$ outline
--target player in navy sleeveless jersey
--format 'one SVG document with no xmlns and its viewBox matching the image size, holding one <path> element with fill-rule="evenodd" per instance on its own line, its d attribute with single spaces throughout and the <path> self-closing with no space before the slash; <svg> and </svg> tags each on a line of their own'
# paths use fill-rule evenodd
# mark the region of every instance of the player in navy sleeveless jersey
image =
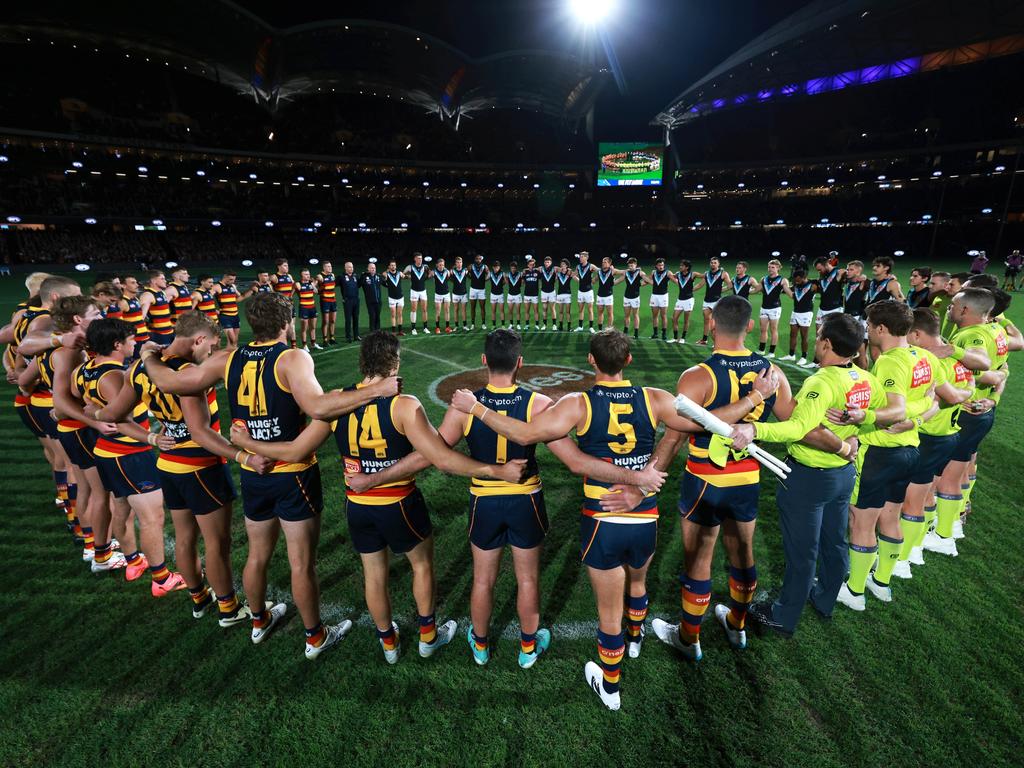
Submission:
<svg viewBox="0 0 1024 768">
<path fill-rule="evenodd" d="M 489 289 L 489 300 L 491 307 L 491 318 L 492 326 L 497 327 L 504 326 L 506 317 L 505 296 L 506 273 L 501 269 L 501 263 L 495 259 L 491 264 L 490 270 L 487 276 L 487 285 Z M 498 318 L 499 314 L 500 307 L 500 324 Z M 486 325 L 481 326 L 486 329 Z"/>
<path fill-rule="evenodd" d="M 639 269 L 635 258 L 628 258 L 627 263 L 627 268 L 622 274 L 625 285 L 623 298 L 624 320 L 623 332 L 628 335 L 631 326 L 633 330 L 633 338 L 638 340 L 640 320 L 639 313 L 641 287 L 645 284 L 647 277 L 643 270 Z"/>
<path fill-rule="evenodd" d="M 887 257 L 876 257 L 872 262 L 872 278 L 866 288 L 865 308 L 881 301 L 888 300 L 905 301 L 899 282 L 892 272 L 894 265 L 893 258 Z"/>
<path fill-rule="evenodd" d="M 551 256 L 545 256 L 540 270 L 540 297 L 542 324 L 542 329 L 546 331 L 549 315 L 551 322 L 551 330 L 555 330 L 557 321 L 556 314 L 556 281 L 559 268 L 555 266 Z"/>
<path fill-rule="evenodd" d="M 562 259 L 555 277 L 556 293 L 555 299 L 558 331 L 568 331 L 571 325 L 572 285 L 573 277 L 568 259 Z"/>
<path fill-rule="evenodd" d="M 400 336 L 404 336 L 404 308 L 404 290 L 402 285 L 403 275 L 397 268 L 397 262 L 393 259 L 388 262 L 383 278 L 383 282 L 386 291 L 391 322 L 391 331 Z"/>
<path fill-rule="evenodd" d="M 461 256 L 457 256 L 454 260 L 451 272 L 451 292 L 452 312 L 454 316 L 455 328 L 469 331 L 469 324 L 467 318 L 467 306 L 469 302 L 468 296 L 470 281 L 469 271 L 463 267 L 463 260 Z"/>
<path fill-rule="evenodd" d="M 453 638 L 456 628 L 455 620 L 436 626 L 432 528 L 427 506 L 413 475 L 404 473 L 376 485 L 372 479 L 414 452 L 444 472 L 477 478 L 486 483 L 521 483 L 526 461 L 514 459 L 486 464 L 451 450 L 427 419 L 421 403 L 413 396 L 393 394 L 374 398 L 333 423 L 315 421 L 303 432 L 268 446 L 247 437 L 241 429 L 232 429 L 232 439 L 243 448 L 264 451 L 280 461 L 293 461 L 311 454 L 333 432 L 345 469 L 348 529 L 363 566 L 366 600 L 387 662 L 397 663 L 400 653 L 399 629 L 393 620 L 388 586 L 390 553 L 406 554 L 413 572 L 413 595 L 417 606 L 420 656 L 429 657 Z M 355 392 L 371 390 L 399 373 L 400 341 L 392 334 L 376 330 L 362 340 L 359 363 L 363 380 L 346 391 Z"/>
<path fill-rule="evenodd" d="M 831 258 L 819 257 L 813 262 L 818 275 L 815 281 L 817 287 L 816 292 L 819 296 L 819 307 L 816 318 L 818 327 L 829 314 L 841 313 L 843 309 L 843 285 L 845 277 L 845 271 L 834 264 Z"/>
<path fill-rule="evenodd" d="M 455 392 L 452 406 L 481 420 L 494 431 L 521 445 L 560 439 L 574 430 L 581 451 L 621 467 L 639 470 L 647 467 L 654 451 L 655 433 L 659 423 L 683 432 L 701 431 L 696 424 L 676 414 L 673 395 L 661 389 L 635 386 L 623 378 L 623 370 L 631 361 L 629 337 L 619 331 L 607 329 L 592 337 L 588 362 L 597 376 L 595 386 L 587 392 L 565 395 L 546 411 L 543 419 L 524 422 L 504 416 L 481 404 L 468 389 Z M 639 499 L 609 512 L 604 505 L 611 499 L 621 497 L 626 486 L 611 484 L 586 476 L 580 528 L 580 551 L 594 590 L 599 612 L 598 653 L 601 664 L 587 663 L 584 678 L 605 705 L 612 710 L 620 708 L 619 679 L 622 659 L 627 649 L 621 625 L 626 607 L 625 592 L 629 593 L 629 654 L 639 656 L 647 607 L 646 574 L 655 546 L 658 512 L 656 495 L 648 488 L 639 488 Z M 732 414 L 729 410 L 719 417 L 728 421 Z"/>
<path fill-rule="evenodd" d="M 581 251 L 578 255 L 579 261 L 572 273 L 572 277 L 577 283 L 578 326 L 572 331 L 581 333 L 584 329 L 583 324 L 585 310 L 589 309 L 589 331 L 594 334 L 594 300 L 593 281 L 598 270 L 589 260 L 589 252 Z"/>
<path fill-rule="evenodd" d="M 731 287 L 733 294 L 742 298 L 749 300 L 751 293 L 757 293 L 758 282 L 752 276 L 748 274 L 749 264 L 745 261 L 739 261 L 736 266 L 735 273 L 732 282 Z"/>
<path fill-rule="evenodd" d="M 687 259 L 681 259 L 679 269 L 674 275 L 670 275 L 670 279 L 677 284 L 677 296 L 672 317 L 673 337 L 668 343 L 685 343 L 691 316 L 695 302 L 694 292 L 701 283 L 702 274 L 693 271 L 691 262 Z M 683 315 L 683 326 L 682 337 L 679 336 L 679 316 Z M 652 292 L 652 303 L 655 296 Z M 662 339 L 666 336 L 663 332 Z"/>
<path fill-rule="evenodd" d="M 745 616 L 756 589 L 757 578 L 752 545 L 759 498 L 759 465 L 752 457 L 731 455 L 726 442 L 704 431 L 690 433 L 687 461 L 681 482 L 679 508 L 685 561 L 681 581 L 682 618 L 678 626 L 655 618 L 652 625 L 659 638 L 695 662 L 701 660 L 700 630 L 704 613 L 710 605 L 712 562 L 719 530 L 724 530 L 723 539 L 729 563 L 730 599 L 728 605 L 717 605 L 714 612 L 734 648 L 745 647 Z M 773 410 L 786 419 L 793 408 L 792 395 L 786 378 L 763 356 L 745 349 L 744 340 L 753 326 L 751 303 L 739 297 L 729 296 L 720 300 L 712 314 L 713 353 L 703 362 L 682 373 L 676 390 L 713 412 L 726 422 L 766 420 Z M 679 450 L 683 435 L 668 429 L 655 454 L 660 465 L 669 465 Z"/>
<path fill-rule="evenodd" d="M 699 345 L 706 345 L 708 341 L 711 314 L 718 301 L 722 298 L 723 288 L 731 288 L 731 279 L 727 271 L 722 268 L 719 257 L 711 257 L 708 270 L 702 277 L 700 283 L 705 289 L 705 293 L 702 306 L 703 324 L 703 332 L 702 339 L 696 343 Z"/>
<path fill-rule="evenodd" d="M 523 273 L 519 271 L 517 262 L 514 260 L 509 263 L 509 269 L 506 275 L 507 295 L 506 299 L 507 305 L 507 329 L 522 330 L 522 294 L 524 286 L 523 279 Z"/>
<path fill-rule="evenodd" d="M 470 285 L 469 292 L 470 314 L 470 330 L 475 330 L 477 310 L 479 309 L 481 317 L 481 327 L 486 330 L 486 309 L 488 269 L 482 254 L 476 253 L 473 258 L 473 262 L 468 269 Z"/>
<path fill-rule="evenodd" d="M 795 353 L 798 336 L 801 344 L 801 358 L 795 363 L 800 367 L 814 367 L 813 354 L 811 360 L 807 360 L 808 350 L 808 337 L 813 315 L 813 297 L 818 288 L 818 282 L 809 280 L 806 271 L 802 269 L 796 269 L 793 274 L 793 282 L 786 294 L 793 299 L 794 305 L 790 317 L 789 352 L 780 359 L 784 361 L 792 361 L 796 359 Z"/>
<path fill-rule="evenodd" d="M 450 283 L 452 279 L 451 272 L 447 269 L 443 258 L 438 258 L 430 273 L 433 279 L 435 312 L 435 334 L 441 334 L 440 322 L 443 308 L 445 326 L 444 333 L 452 333 L 451 320 L 451 306 L 452 300 Z"/>
<path fill-rule="evenodd" d="M 418 334 L 416 326 L 418 312 L 422 310 L 422 329 L 424 334 L 430 334 L 427 311 L 427 283 L 430 273 L 429 267 L 424 261 L 423 255 L 419 252 L 413 252 L 413 263 L 405 268 L 403 275 L 410 281 L 410 324 L 413 336 Z"/>
<path fill-rule="evenodd" d="M 789 291 L 789 281 L 780 274 L 781 262 L 773 257 L 767 264 L 768 274 L 761 279 L 759 289 L 762 299 L 759 315 L 760 336 L 758 352 L 765 355 L 769 359 L 774 358 L 779 339 L 778 326 L 781 315 L 781 296 Z"/>
<path fill-rule="evenodd" d="M 525 330 L 529 330 L 530 326 L 531 316 L 533 317 L 534 330 L 541 330 L 540 302 L 541 272 L 536 265 L 536 260 L 531 256 L 527 256 L 526 267 L 523 272 L 523 325 Z"/>
<path fill-rule="evenodd" d="M 644 279 L 644 283 L 652 286 L 649 302 L 652 319 L 652 341 L 657 339 L 660 325 L 661 341 L 666 341 L 668 294 L 669 283 L 677 278 L 672 272 L 666 269 L 665 259 L 659 257 L 655 261 L 655 269 Z"/>
<path fill-rule="evenodd" d="M 388 377 L 376 385 L 351 392 L 333 391 L 324 393 L 315 375 L 312 357 L 303 350 L 289 348 L 292 301 L 273 293 L 256 295 L 246 306 L 246 315 L 254 336 L 253 342 L 235 349 L 215 352 L 204 364 L 174 370 L 146 347 L 146 374 L 160 391 L 175 395 L 197 395 L 224 381 L 233 423 L 243 425 L 253 439 L 267 446 L 296 438 L 306 426 L 307 417 L 325 420 L 336 418 L 378 397 L 397 393 L 398 377 Z M 320 533 L 322 502 L 319 466 L 314 455 L 307 454 L 297 461 L 276 463 L 266 475 L 243 469 L 240 482 L 250 551 L 242 582 L 253 612 L 252 642 L 260 643 L 287 612 L 285 604 L 266 605 L 267 570 L 280 533 L 284 531 L 292 572 L 292 593 L 306 630 L 305 657 L 312 659 L 339 641 L 351 625 L 344 622 L 327 628 L 321 623 L 319 585 L 316 570 L 316 551 Z"/>
</svg>

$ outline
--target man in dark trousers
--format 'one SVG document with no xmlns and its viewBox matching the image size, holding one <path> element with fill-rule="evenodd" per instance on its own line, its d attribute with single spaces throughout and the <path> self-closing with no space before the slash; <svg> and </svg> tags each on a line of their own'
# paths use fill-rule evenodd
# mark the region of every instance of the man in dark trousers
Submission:
<svg viewBox="0 0 1024 768">
<path fill-rule="evenodd" d="M 372 258 L 368 262 L 367 271 L 361 276 L 360 281 L 369 316 L 369 325 L 371 330 L 380 330 L 381 280 L 376 268 L 376 259 Z"/>
<path fill-rule="evenodd" d="M 359 298 L 360 279 L 354 273 L 354 266 L 352 262 L 345 262 L 344 267 L 344 273 L 339 285 L 343 302 L 346 342 L 361 341 L 358 330 Z"/>
</svg>

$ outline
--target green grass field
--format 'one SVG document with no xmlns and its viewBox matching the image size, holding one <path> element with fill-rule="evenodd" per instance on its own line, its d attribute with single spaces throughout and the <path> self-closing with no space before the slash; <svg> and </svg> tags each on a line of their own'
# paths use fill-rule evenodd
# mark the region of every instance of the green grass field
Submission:
<svg viewBox="0 0 1024 768">
<path fill-rule="evenodd" d="M 748 765 L 803 766 L 1020 765 L 1024 676 L 1017 653 L 1024 643 L 1019 596 L 1024 564 L 1016 506 L 1024 494 L 1018 412 L 1024 402 L 1024 390 L 1012 379 L 994 428 L 983 449 L 973 514 L 956 560 L 930 554 L 909 583 L 896 580 L 892 605 L 871 601 L 864 615 L 841 608 L 828 624 L 808 610 L 794 640 L 752 637 L 747 651 L 733 652 L 712 617 L 704 626 L 704 660 L 695 667 L 649 636 L 640 659 L 624 661 L 622 711 L 609 713 L 583 684 L 582 665 L 595 657 L 596 615 L 576 542 L 581 486 L 543 449 L 538 450 L 551 525 L 542 562 L 542 622 L 554 629 L 551 651 L 530 671 L 518 669 L 514 585 L 509 565 L 498 582 L 491 637 L 501 636 L 489 667 L 476 668 L 464 643 L 472 564 L 466 539 L 467 481 L 428 471 L 420 483 L 433 513 L 437 546 L 438 618 L 458 618 L 461 635 L 439 655 L 427 661 L 407 652 L 394 668 L 384 662 L 362 601 L 360 563 L 347 537 L 337 453 L 330 443 L 321 452 L 326 499 L 319 563 L 326 619 L 354 618 L 357 626 L 338 648 L 312 664 L 302 657 L 303 630 L 291 606 L 287 624 L 264 645 L 252 646 L 246 629 L 222 630 L 212 619 L 192 620 L 187 593 L 154 602 L 145 579 L 128 585 L 119 577 L 92 575 L 64 531 L 42 455 L 13 412 L 10 391 L 0 412 L 0 494 L 8 499 L 0 553 L 4 604 L 0 627 L 0 766 L 454 765 Z M 423 336 L 403 340 L 404 391 L 421 396 L 430 418 L 439 424 L 444 410 L 427 395 L 432 383 L 460 370 L 478 368 L 483 334 L 479 331 L 447 337 Z M 660 498 L 661 532 L 649 582 L 652 616 L 678 617 L 681 555 L 676 507 L 680 458 Z M 635 382 L 672 389 L 680 372 L 707 353 L 702 348 L 647 341 L 645 330 L 628 373 Z M 766 479 L 756 545 L 761 589 L 775 590 L 784 571 L 772 479 Z M 589 334 L 527 333 L 526 361 L 584 368 Z M 316 355 L 317 376 L 326 387 L 356 381 L 357 350 L 345 345 Z M 395 614 L 409 641 L 415 619 L 408 566 L 399 558 L 392 567 Z M 285 598 L 290 576 L 282 543 L 269 573 L 274 597 Z M 236 511 L 234 566 L 239 575 L 246 550 L 240 511 Z M 0 281 L 0 305 L 10 307 L 20 298 L 18 281 Z M 722 554 L 715 566 L 714 601 L 728 595 Z M 1020 325 L 1024 320 L 1023 301 L 1009 312 Z M 795 385 L 806 373 L 783 364 Z"/>
</svg>

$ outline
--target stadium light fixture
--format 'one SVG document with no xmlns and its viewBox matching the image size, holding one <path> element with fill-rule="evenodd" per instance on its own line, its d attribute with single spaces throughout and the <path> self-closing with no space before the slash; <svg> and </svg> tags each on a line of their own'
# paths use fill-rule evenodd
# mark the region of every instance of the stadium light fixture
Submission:
<svg viewBox="0 0 1024 768">
<path fill-rule="evenodd" d="M 274 222 L 269 220 L 264 222 L 265 227 L 270 228 L 274 227 Z"/>
<path fill-rule="evenodd" d="M 878 175 L 877 178 L 877 180 L 882 181 L 886 180 L 886 175 Z"/>
<path fill-rule="evenodd" d="M 895 250 L 893 255 L 897 257 L 901 257 L 906 253 L 902 250 Z"/>
<path fill-rule="evenodd" d="M 878 221 L 878 217 L 876 216 L 872 216 L 868 218 L 869 222 L 874 223 Z"/>
<path fill-rule="evenodd" d="M 318 221 L 317 221 L 313 223 L 314 228 L 321 228 L 322 226 L 322 222 Z"/>
<path fill-rule="evenodd" d="M 697 227 L 703 226 L 702 225 L 702 221 L 700 220 L 698 220 L 694 222 L 694 226 Z"/>
<path fill-rule="evenodd" d="M 78 161 L 73 161 L 72 163 L 72 167 L 80 169 L 84 167 L 83 166 L 82 162 Z"/>
<path fill-rule="evenodd" d="M 558 222 L 554 222 L 553 224 L 553 228 L 560 228 L 560 223 Z"/>
<path fill-rule="evenodd" d="M 250 259 L 245 259 L 241 261 L 241 265 L 244 267 L 252 267 L 254 262 Z"/>
<path fill-rule="evenodd" d="M 341 181 L 342 184 L 347 184 L 349 183 L 349 179 L 347 178 L 342 178 Z"/>
<path fill-rule="evenodd" d="M 366 228 L 366 223 L 364 222 L 360 222 L 358 225 L 359 228 L 362 229 Z"/>
<path fill-rule="evenodd" d="M 205 171 L 201 170 L 197 170 L 195 175 L 199 177 L 205 177 L 206 173 Z"/>
<path fill-rule="evenodd" d="M 571 183 L 567 186 L 569 186 L 569 189 L 575 189 L 576 185 L 573 183 Z"/>
<path fill-rule="evenodd" d="M 84 223 L 88 225 L 95 225 L 98 221 L 94 218 L 90 217 L 84 219 Z"/>
<path fill-rule="evenodd" d="M 942 176 L 942 172 L 941 170 L 937 170 L 932 173 L 932 177 L 940 177 Z"/>
<path fill-rule="evenodd" d="M 596 222 L 590 222 L 590 225 L 589 223 L 590 228 L 596 228 L 597 225 Z"/>
<path fill-rule="evenodd" d="M 152 219 L 152 224 L 156 226 L 162 226 L 163 224 L 163 220 L 159 219 Z"/>
<path fill-rule="evenodd" d="M 824 224 L 828 224 L 829 223 L 829 219 L 827 218 L 821 218 L 820 223 Z"/>
<path fill-rule="evenodd" d="M 746 187 L 745 183 L 741 182 L 737 184 L 737 188 L 742 189 Z"/>
<path fill-rule="evenodd" d="M 922 216 L 922 220 L 928 221 L 932 219 L 932 214 L 923 214 Z"/>
<path fill-rule="evenodd" d="M 173 269 L 177 267 L 178 263 L 174 261 L 169 261 L 165 263 L 165 267 L 168 269 Z"/>
<path fill-rule="evenodd" d="M 830 177 L 830 178 L 827 179 L 827 183 L 830 184 L 836 183 L 835 182 L 835 178 Z"/>
<path fill-rule="evenodd" d="M 408 224 L 406 222 L 402 222 L 400 226 L 400 227 L 404 229 L 408 228 Z"/>
<path fill-rule="evenodd" d="M 532 185 L 534 189 L 538 189 L 540 188 L 540 184 L 539 183 L 535 183 Z"/>
<path fill-rule="evenodd" d="M 571 12 L 581 24 L 592 26 L 598 25 L 607 18 L 615 10 L 616 4 L 615 0 L 569 0 L 569 7 Z"/>
<path fill-rule="evenodd" d="M 728 252 L 726 251 L 721 251 L 720 254 L 720 258 L 724 258 L 728 256 Z"/>
<path fill-rule="evenodd" d="M 775 258 L 777 258 L 781 256 L 781 252 L 776 250 L 771 252 L 771 256 Z"/>
<path fill-rule="evenodd" d="M 250 173 L 248 176 L 249 179 L 253 180 L 257 179 L 257 174 L 253 173 Z"/>
<path fill-rule="evenodd" d="M 504 186 L 504 184 L 499 182 L 497 185 L 497 188 L 502 189 Z"/>
<path fill-rule="evenodd" d="M 483 222 L 482 222 L 480 223 L 479 223 L 478 227 L 482 229 L 487 227 L 487 224 Z"/>
<path fill-rule="evenodd" d="M 10 223 L 19 223 L 21 222 L 21 218 L 17 216 L 13 215 L 7 217 L 7 222 Z"/>
<path fill-rule="evenodd" d="M 448 223 L 444 222 L 441 223 L 441 228 L 448 228 Z"/>
<path fill-rule="evenodd" d="M 384 186 L 388 186 L 392 183 L 390 181 L 385 179 L 382 183 L 383 183 Z"/>
<path fill-rule="evenodd" d="M 137 172 L 143 174 L 148 173 L 148 168 L 145 166 L 138 166 L 137 170 L 139 171 Z"/>
<path fill-rule="evenodd" d="M 466 182 L 461 182 L 460 185 L 461 188 L 467 188 L 467 186 L 468 186 Z"/>
<path fill-rule="evenodd" d="M 214 220 L 210 222 L 213 227 L 220 227 L 222 223 L 218 220 Z"/>
<path fill-rule="evenodd" d="M 431 184 L 427 181 L 423 181 L 425 182 L 422 182 L 422 186 L 427 187 L 431 186 L 429 185 Z"/>
<path fill-rule="evenodd" d="M 90 270 L 90 265 L 86 263 L 80 263 L 75 266 L 76 271 L 85 272 Z"/>
<path fill-rule="evenodd" d="M 783 180 L 780 182 L 780 186 L 786 187 L 789 186 L 789 182 L 787 180 Z"/>
<path fill-rule="evenodd" d="M 305 181 L 305 177 L 300 175 L 296 177 L 296 180 L 300 182 L 304 182 Z"/>
<path fill-rule="evenodd" d="M 522 229 L 524 226 L 522 222 L 516 224 L 516 228 L 518 229 Z"/>
<path fill-rule="evenodd" d="M 784 220 L 782 219 L 777 219 L 775 223 L 777 224 L 775 225 L 782 225 L 784 224 Z"/>
<path fill-rule="evenodd" d="M 317 258 L 310 258 L 308 261 L 309 264 L 314 266 L 319 264 L 319 259 Z"/>
<path fill-rule="evenodd" d="M 742 221 L 740 220 L 735 220 L 734 223 L 735 226 L 740 226 L 742 225 Z"/>
<path fill-rule="evenodd" d="M 987 208 L 983 208 L 981 212 L 986 215 L 993 213 L 993 209 L 989 207 L 985 207 Z"/>
<path fill-rule="evenodd" d="M 8 156 L 4 155 L 0 155 L 0 163 L 5 163 L 9 161 L 9 160 Z"/>
<path fill-rule="evenodd" d="M 998 173 L 998 172 L 1002 172 L 1005 171 L 1005 166 L 1001 165 L 995 167 L 994 171 Z"/>
</svg>

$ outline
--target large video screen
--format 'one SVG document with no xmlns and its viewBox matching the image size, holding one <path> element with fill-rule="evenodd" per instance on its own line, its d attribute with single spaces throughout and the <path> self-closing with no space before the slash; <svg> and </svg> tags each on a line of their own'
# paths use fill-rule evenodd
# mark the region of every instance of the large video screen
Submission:
<svg viewBox="0 0 1024 768">
<path fill-rule="evenodd" d="M 662 184 L 663 166 L 663 145 L 647 143 L 620 143 L 600 142 L 599 147 L 599 165 L 597 183 L 598 187 L 623 186 L 654 186 Z"/>
</svg>

